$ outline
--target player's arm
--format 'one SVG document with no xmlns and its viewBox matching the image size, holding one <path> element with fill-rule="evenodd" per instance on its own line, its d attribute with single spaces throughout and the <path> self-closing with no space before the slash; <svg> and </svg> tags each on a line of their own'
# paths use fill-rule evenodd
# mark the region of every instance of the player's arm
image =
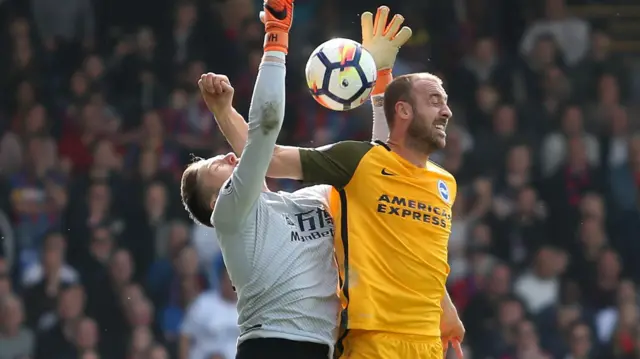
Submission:
<svg viewBox="0 0 640 359">
<path fill-rule="evenodd" d="M 248 138 L 249 130 L 249 126 L 243 117 L 232 105 L 234 89 L 231 85 L 227 76 L 212 73 L 202 75 L 198 83 L 204 100 L 209 110 L 214 116 L 220 130 L 232 148 L 235 154 L 239 156 L 243 153 Z M 299 163 L 298 147 L 284 146 L 276 145 L 274 150 L 272 159 L 267 173 L 267 177 L 278 178 L 286 178 L 301 179 L 301 171 Z M 288 164 L 298 164 L 289 167 Z"/>
<path fill-rule="evenodd" d="M 372 94 L 371 98 L 372 102 L 373 114 L 372 137 L 372 141 L 387 141 L 389 136 L 389 129 L 388 124 L 386 120 L 386 116 L 384 112 L 384 92 L 378 94 Z M 388 80 L 385 86 L 392 81 L 391 73 L 389 72 Z M 380 81 L 380 75 L 378 75 L 378 81 Z"/>
<path fill-rule="evenodd" d="M 301 149 L 297 147 L 276 145 L 267 172 L 267 177 L 278 178 L 286 178 L 304 180 L 300 152 L 306 153 L 317 152 L 325 155 L 325 159 L 315 159 L 315 162 L 321 162 L 323 168 L 333 167 L 329 173 L 337 173 L 341 176 L 345 176 L 348 182 L 351 170 L 355 169 L 352 163 L 347 160 L 352 157 L 350 152 L 353 146 L 357 148 L 355 153 L 368 150 L 371 145 L 358 142 L 346 142 L 319 149 Z M 244 119 L 231 105 L 234 91 L 226 76 L 209 73 L 202 75 L 199 84 L 201 92 L 207 106 L 214 116 L 221 131 L 237 155 L 243 154 L 243 163 L 244 159 L 245 145 L 249 136 L 249 126 Z M 333 178 L 328 180 L 327 184 L 344 183 Z M 309 176 L 314 178 L 314 183 L 326 183 L 322 180 L 313 175 Z M 348 161 L 341 166 L 341 157 Z M 383 116 L 382 121 L 386 121 Z M 311 155 L 312 160 L 315 155 Z M 356 154 L 355 158 L 359 159 Z"/>
<path fill-rule="evenodd" d="M 317 148 L 304 148 L 288 146 L 278 146 L 274 149 L 268 171 L 268 176 L 274 178 L 285 178 L 303 181 L 307 184 L 328 184 L 340 189 L 348 184 L 361 159 L 372 147 L 372 143 L 353 141 L 344 141 L 338 143 Z"/>
<path fill-rule="evenodd" d="M 232 105 L 234 89 L 231 85 L 227 76 L 219 74 L 208 73 L 202 75 L 198 83 L 201 91 L 201 94 L 209 110 L 213 115 L 220 130 L 232 148 L 235 154 L 240 156 L 244 150 L 248 138 L 249 126 L 243 117 Z M 283 146 L 275 145 L 274 153 L 282 150 Z M 270 177 L 270 170 L 266 173 Z"/>
<path fill-rule="evenodd" d="M 250 212 L 263 190 L 264 180 L 284 117 L 285 97 L 285 76 L 284 53 L 266 52 L 259 70 L 249 111 L 248 134 L 240 162 L 234 170 L 228 182 L 223 185 L 214 210 L 213 217 L 214 226 L 221 230 L 229 229 L 234 230 L 239 227 Z M 276 56 L 281 53 L 281 57 Z"/>
<path fill-rule="evenodd" d="M 301 180 L 307 184 L 327 184 L 340 189 L 347 185 L 351 179 L 362 158 L 374 145 L 368 142 L 350 141 L 345 141 L 316 148 L 304 148 L 281 146 L 275 151 L 270 168 L 270 175 L 276 178 L 285 178 Z"/>
<path fill-rule="evenodd" d="M 238 113 L 232 105 L 234 93 L 234 89 L 231 85 L 227 76 L 220 74 L 209 73 L 202 74 L 198 84 L 202 97 L 209 110 L 213 115 L 220 130 L 230 145 L 237 156 L 241 155 L 247 142 L 249 129 L 249 126 L 242 115 Z"/>
<path fill-rule="evenodd" d="M 256 81 L 249 111 L 248 136 L 240 162 L 234 169 L 230 178 L 223 186 L 219 193 L 212 217 L 214 226 L 219 230 L 236 230 L 241 227 L 254 206 L 263 189 L 264 180 L 284 118 L 285 104 L 285 60 L 288 49 L 289 30 L 293 16 L 293 0 L 283 1 L 265 0 L 264 12 L 261 12 L 261 18 L 265 24 L 264 53 Z M 280 14 L 286 15 L 281 19 Z"/>
<path fill-rule="evenodd" d="M 220 114 L 214 115 L 219 126 L 220 130 L 237 156 L 241 156 L 248 139 L 249 127 L 242 115 L 237 112 L 232 106 L 228 111 Z"/>
<path fill-rule="evenodd" d="M 441 306 L 443 311 L 440 324 L 443 346 L 445 354 L 451 342 L 451 344 L 456 353 L 457 359 L 464 359 L 464 354 L 461 345 L 465 335 L 465 329 L 463 324 L 459 317 L 457 310 L 450 297 L 447 290 L 445 288 L 445 294 L 442 299 Z"/>
<path fill-rule="evenodd" d="M 457 317 L 458 315 L 457 310 L 447 290 L 445 288 L 445 294 L 441 302 L 441 306 L 443 310 L 443 315 L 448 316 L 453 316 Z"/>
<path fill-rule="evenodd" d="M 400 47 L 408 41 L 412 34 L 411 30 L 408 26 L 401 27 L 404 20 L 403 16 L 399 14 L 395 15 L 387 25 L 388 16 L 390 11 L 388 7 L 382 6 L 377 9 L 375 17 L 371 12 L 364 12 L 361 17 L 362 39 L 362 44 L 365 49 L 369 51 L 374 59 L 377 69 L 377 80 L 371 95 L 373 110 L 373 123 L 372 140 L 386 141 L 389 135 L 389 131 L 383 107 L 384 93 L 387 86 L 392 80 L 392 69 L 394 64 Z"/>
<path fill-rule="evenodd" d="M 215 118 L 220 130 L 229 143 L 235 153 L 240 156 L 243 152 L 248 137 L 249 127 L 242 115 L 237 112 L 231 105 L 234 90 L 228 82 L 226 76 L 209 73 L 202 75 L 199 85 L 205 102 Z M 276 145 L 270 165 L 267 171 L 267 177 L 276 178 L 285 178 L 302 179 L 302 171 L 298 147 Z M 388 136 L 388 129 L 382 105 L 384 87 L 381 94 L 373 97 L 373 140 L 386 140 Z M 385 81 L 385 87 L 392 79 L 389 70 L 389 75 Z"/>
</svg>

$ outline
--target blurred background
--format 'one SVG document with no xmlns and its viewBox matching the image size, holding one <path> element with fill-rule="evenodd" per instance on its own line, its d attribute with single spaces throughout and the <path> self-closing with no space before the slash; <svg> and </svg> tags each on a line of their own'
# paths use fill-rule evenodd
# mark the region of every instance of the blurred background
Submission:
<svg viewBox="0 0 640 359">
<path fill-rule="evenodd" d="M 212 230 L 192 225 L 180 205 L 178 183 L 182 171 L 193 155 L 206 156 L 229 150 L 197 92 L 197 78 L 206 71 L 228 74 L 236 90 L 235 106 L 246 115 L 260 57 L 263 30 L 256 17 L 260 0 L 0 0 L 0 359 L 233 359 L 237 334 L 234 295 L 225 272 Z M 415 35 L 401 51 L 394 74 L 431 71 L 444 78 L 455 117 L 449 127 L 447 148 L 432 158 L 455 175 L 460 186 L 451 236 L 449 289 L 467 328 L 467 358 L 524 359 L 640 359 L 638 287 L 640 279 L 640 131 L 640 4 L 637 0 L 605 1 L 522 0 L 398 0 L 388 5 L 405 16 Z M 336 36 L 360 39 L 359 14 L 384 3 L 371 0 L 296 0 L 296 17 L 288 63 L 288 108 L 280 143 L 317 146 L 344 139 L 369 139 L 371 131 L 371 108 L 367 105 L 347 113 L 329 112 L 315 103 L 304 86 L 303 67 L 310 52 L 321 42 Z M 271 188 L 295 190 L 295 181 L 271 182 Z"/>
</svg>

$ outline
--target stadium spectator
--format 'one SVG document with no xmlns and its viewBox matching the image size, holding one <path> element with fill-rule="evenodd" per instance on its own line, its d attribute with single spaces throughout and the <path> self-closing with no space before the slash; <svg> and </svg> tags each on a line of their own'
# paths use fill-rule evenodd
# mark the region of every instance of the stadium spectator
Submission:
<svg viewBox="0 0 640 359">
<path fill-rule="evenodd" d="M 514 293 L 518 295 L 524 302 L 529 313 L 535 315 L 539 314 L 541 310 L 555 303 L 559 300 L 560 282 L 560 276 L 565 270 L 567 261 L 566 256 L 563 252 L 547 247 L 542 247 L 535 256 L 533 265 L 530 271 L 526 272 L 516 279 L 514 285 Z"/>
<path fill-rule="evenodd" d="M 523 35 L 521 46 L 524 53 L 531 51 L 532 45 L 536 38 L 543 34 L 550 34 L 558 44 L 564 58 L 569 65 L 573 65 L 580 61 L 585 55 L 588 49 L 590 30 L 588 23 L 582 19 L 576 18 L 568 15 L 565 0 L 545 0 L 545 17 L 535 22 L 527 29 Z"/>
<path fill-rule="evenodd" d="M 0 358 L 5 359 L 20 357 L 29 357 L 33 355 L 35 346 L 35 338 L 33 332 L 23 326 L 24 314 L 24 309 L 21 300 L 15 295 L 11 294 L 7 294 L 0 297 L 0 326 L 1 330 L 0 345 L 3 349 L 0 353 Z"/>
<path fill-rule="evenodd" d="M 219 258 L 216 273 L 219 279 L 216 291 L 203 292 L 193 302 L 186 313 L 180 329 L 179 359 L 206 359 L 213 355 L 217 355 L 226 358 L 234 358 L 236 350 L 234 343 L 239 335 L 237 324 L 237 314 L 235 310 L 236 296 L 224 267 L 221 263 L 221 258 Z"/>
<path fill-rule="evenodd" d="M 92 318 L 85 317 L 78 320 L 76 331 L 77 332 L 74 343 L 76 351 L 80 356 L 87 352 L 91 353 L 95 353 L 98 349 L 99 337 L 99 333 L 98 329 L 97 324 Z"/>
<path fill-rule="evenodd" d="M 35 358 L 47 358 L 51 356 L 60 357 L 66 357 L 74 355 L 76 351 L 74 346 L 79 322 L 82 318 L 85 311 L 85 293 L 82 287 L 76 285 L 62 289 L 58 295 L 56 306 L 49 311 L 43 313 L 35 319 L 37 320 L 34 326 L 38 331 L 38 343 Z"/>
<path fill-rule="evenodd" d="M 60 277 L 57 279 L 64 284 L 69 284 L 77 282 L 79 278 L 78 272 L 72 267 L 65 263 L 66 240 L 61 233 L 54 232 L 49 234 L 44 238 L 42 246 L 42 254 L 41 262 L 36 262 L 24 269 L 22 279 L 22 286 L 28 288 L 38 284 L 50 276 Z"/>
</svg>

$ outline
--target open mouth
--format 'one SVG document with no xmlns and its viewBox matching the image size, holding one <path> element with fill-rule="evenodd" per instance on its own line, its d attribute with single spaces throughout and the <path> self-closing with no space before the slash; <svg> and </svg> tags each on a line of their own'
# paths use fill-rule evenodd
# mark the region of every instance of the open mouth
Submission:
<svg viewBox="0 0 640 359">
<path fill-rule="evenodd" d="M 434 123 L 434 127 L 439 135 L 445 137 L 446 137 L 446 122 L 438 121 Z"/>
</svg>

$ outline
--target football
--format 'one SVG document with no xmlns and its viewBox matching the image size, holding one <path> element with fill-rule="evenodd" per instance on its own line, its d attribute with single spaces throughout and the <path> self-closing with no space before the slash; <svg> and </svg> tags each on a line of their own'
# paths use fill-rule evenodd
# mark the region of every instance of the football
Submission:
<svg viewBox="0 0 640 359">
<path fill-rule="evenodd" d="M 377 75 L 376 65 L 372 55 L 357 42 L 342 38 L 336 38 L 325 42 L 316 48 L 312 53 L 306 65 L 305 72 L 308 87 L 314 99 L 323 106 L 332 110 L 345 111 L 358 107 L 367 100 L 376 81 Z"/>
</svg>

